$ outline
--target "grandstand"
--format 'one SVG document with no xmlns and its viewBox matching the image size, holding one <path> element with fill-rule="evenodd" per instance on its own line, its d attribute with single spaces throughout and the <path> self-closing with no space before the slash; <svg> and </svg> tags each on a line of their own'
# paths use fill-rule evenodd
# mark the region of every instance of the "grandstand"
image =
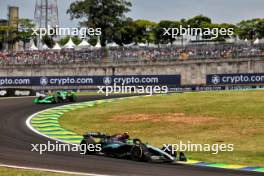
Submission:
<svg viewBox="0 0 264 176">
<path fill-rule="evenodd" d="M 234 59 L 241 58 L 264 57 L 264 44 L 256 44 L 252 45 L 244 44 L 220 44 L 216 45 L 188 45 L 183 47 L 179 46 L 151 47 L 144 46 L 144 47 L 135 46 L 125 47 L 101 48 L 85 48 L 77 50 L 73 49 L 50 50 L 52 49 L 29 51 L 8 51 L 0 52 L 0 65 L 35 65 L 58 64 L 84 64 L 106 62 L 123 62 L 167 60 L 175 60 L 198 59 L 219 59 L 232 58 Z"/>
</svg>

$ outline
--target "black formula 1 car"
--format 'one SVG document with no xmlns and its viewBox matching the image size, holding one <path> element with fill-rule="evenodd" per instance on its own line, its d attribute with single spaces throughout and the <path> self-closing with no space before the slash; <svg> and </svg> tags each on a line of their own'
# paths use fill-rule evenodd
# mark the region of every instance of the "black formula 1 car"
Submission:
<svg viewBox="0 0 264 176">
<path fill-rule="evenodd" d="M 166 151 L 162 149 L 146 144 L 142 143 L 139 139 L 129 139 L 123 138 L 123 135 L 114 135 L 112 136 L 101 133 L 96 132 L 94 133 L 88 133 L 82 137 L 84 137 L 81 143 L 82 150 L 86 150 L 86 153 L 86 154 L 91 155 L 100 155 L 104 156 L 117 158 L 130 159 L 135 161 L 152 162 L 158 162 L 169 163 L 177 161 L 187 161 L 186 157 L 181 151 L 179 157 L 177 157 L 177 152 L 173 153 L 172 151 Z M 91 151 L 87 150 L 88 146 L 93 145 L 94 146 L 99 144 L 101 147 L 101 151 Z"/>
</svg>

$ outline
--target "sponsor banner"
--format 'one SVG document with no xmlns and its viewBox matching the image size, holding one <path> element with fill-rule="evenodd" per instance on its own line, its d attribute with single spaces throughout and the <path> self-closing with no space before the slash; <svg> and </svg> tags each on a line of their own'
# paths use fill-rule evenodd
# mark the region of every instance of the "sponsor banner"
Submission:
<svg viewBox="0 0 264 176">
<path fill-rule="evenodd" d="M 0 97 L 6 97 L 8 94 L 7 90 L 0 90 Z"/>
<path fill-rule="evenodd" d="M 130 75 L 128 76 L 72 76 L 50 77 L 0 77 L 0 87 L 3 86 L 40 86 L 44 87 L 47 86 L 87 86 L 108 85 L 115 85 L 113 84 L 122 85 L 181 85 L 181 75 L 139 75 L 141 76 L 135 75 Z"/>
<path fill-rule="evenodd" d="M 246 85 L 242 86 L 214 86 L 216 85 L 208 86 L 203 86 L 192 85 L 188 86 L 183 86 L 179 87 L 171 86 L 168 87 L 170 93 L 171 92 L 185 92 L 202 91 L 213 91 L 230 90 L 257 90 L 264 89 L 264 87 L 263 85 L 247 86 Z"/>
<path fill-rule="evenodd" d="M 16 89 L 8 88 L 6 89 L 0 89 L 0 97 L 12 97 L 27 96 L 35 96 L 35 91 L 27 89 Z"/>
<path fill-rule="evenodd" d="M 254 84 L 264 84 L 264 73 L 258 73 L 250 74 L 247 73 L 243 74 L 223 74 L 207 75 L 207 85 L 244 85 L 249 84 L 253 85 Z"/>
</svg>

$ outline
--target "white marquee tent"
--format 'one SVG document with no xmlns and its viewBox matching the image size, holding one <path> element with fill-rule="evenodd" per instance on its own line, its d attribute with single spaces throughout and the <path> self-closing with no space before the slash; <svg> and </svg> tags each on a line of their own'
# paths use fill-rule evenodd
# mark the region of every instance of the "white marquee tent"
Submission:
<svg viewBox="0 0 264 176">
<path fill-rule="evenodd" d="M 257 38 L 254 42 L 254 44 L 259 44 L 260 42 L 261 41 Z"/>
<path fill-rule="evenodd" d="M 110 43 L 109 44 L 108 42 L 107 47 L 110 47 L 115 48 L 120 46 L 114 42 Z"/>
<path fill-rule="evenodd" d="M 41 49 L 44 50 L 48 50 L 50 48 L 45 44 L 44 44 Z"/>
<path fill-rule="evenodd" d="M 64 45 L 64 48 L 70 49 L 74 49 L 76 46 L 72 40 L 71 37 L 68 42 Z"/>
<path fill-rule="evenodd" d="M 149 46 L 145 43 L 139 43 L 138 46 L 141 47 L 146 47 Z"/>
<path fill-rule="evenodd" d="M 97 49 L 102 47 L 101 44 L 101 42 L 99 38 L 98 37 L 97 44 L 95 45 L 95 49 L 96 47 Z"/>
<path fill-rule="evenodd" d="M 38 49 L 35 44 L 36 43 L 32 42 L 31 47 L 30 46 L 29 50 L 38 50 Z"/>
<path fill-rule="evenodd" d="M 55 50 L 61 50 L 61 48 L 57 42 L 52 49 Z"/>
<path fill-rule="evenodd" d="M 91 47 L 91 46 L 84 38 L 82 41 L 78 46 L 80 48 L 86 48 Z"/>
</svg>

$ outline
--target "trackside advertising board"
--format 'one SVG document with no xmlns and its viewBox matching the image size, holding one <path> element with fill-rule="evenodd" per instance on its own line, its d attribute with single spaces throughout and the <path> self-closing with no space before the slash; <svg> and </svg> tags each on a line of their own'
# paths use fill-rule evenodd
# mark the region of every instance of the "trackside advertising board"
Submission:
<svg viewBox="0 0 264 176">
<path fill-rule="evenodd" d="M 262 84 L 264 84 L 264 73 L 254 73 L 252 74 L 247 73 L 243 74 L 223 74 L 207 75 L 207 85 L 245 85 Z"/>
<path fill-rule="evenodd" d="M 12 97 L 27 96 L 35 96 L 36 94 L 37 93 L 33 90 L 29 89 L 21 89 L 9 88 L 7 89 L 0 89 L 0 97 Z"/>
<path fill-rule="evenodd" d="M 181 85 L 181 75 L 139 75 L 141 76 L 135 75 L 129 75 L 127 76 L 59 76 L 45 77 L 47 76 L 39 77 L 0 77 L 0 87 L 3 86 L 9 87 L 20 86 L 88 86 L 107 85 L 111 85 L 115 84 L 120 85 Z"/>
</svg>

